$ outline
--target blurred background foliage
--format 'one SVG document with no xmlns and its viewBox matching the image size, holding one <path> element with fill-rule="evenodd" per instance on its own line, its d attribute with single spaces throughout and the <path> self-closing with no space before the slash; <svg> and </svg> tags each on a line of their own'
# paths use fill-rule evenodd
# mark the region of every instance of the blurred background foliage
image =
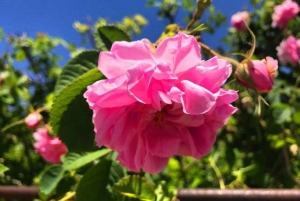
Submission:
<svg viewBox="0 0 300 201">
<path fill-rule="evenodd" d="M 240 99 L 234 103 L 239 109 L 237 113 L 231 117 L 227 125 L 219 132 L 217 140 L 210 154 L 198 160 L 187 157 L 172 157 L 167 167 L 161 174 L 144 176 L 153 182 L 157 191 L 163 191 L 166 197 L 171 198 L 178 188 L 296 188 L 300 188 L 300 96 L 299 83 L 300 67 L 299 63 L 293 66 L 280 64 L 275 83 L 274 89 L 269 93 L 263 95 L 269 106 L 262 104 L 262 114 L 258 116 L 258 102 L 254 93 L 243 88 L 234 83 L 229 84 L 230 88 L 239 90 Z M 28 38 L 26 34 L 10 35 L 0 28 L 0 39 L 1 45 L 6 45 L 7 49 L 0 59 L 0 150 L 0 163 L 10 168 L 8 172 L 0 173 L 0 185 L 34 185 L 40 182 L 39 174 L 48 166 L 34 150 L 32 133 L 35 132 L 27 128 L 23 121 L 28 114 L 40 108 L 47 108 L 41 112 L 43 119 L 43 123 L 47 124 L 49 119 L 48 109 L 53 101 L 53 93 L 55 84 L 63 68 L 58 63 L 60 56 L 55 54 L 54 48 L 61 45 L 70 52 L 71 58 L 77 55 L 84 50 L 88 42 L 93 49 L 102 50 L 108 50 L 96 31 L 102 26 L 112 24 L 127 33 L 129 37 L 140 34 L 148 22 L 146 18 L 140 14 L 132 16 L 126 16 L 119 22 L 111 22 L 103 17 L 94 22 L 74 22 L 73 27 L 82 37 L 82 47 L 78 47 L 59 38 L 54 38 L 44 33 L 38 33 L 35 38 Z M 284 30 L 271 27 L 273 9 L 274 5 L 280 4 L 282 0 L 250 0 L 255 9 L 251 13 L 250 27 L 256 36 L 257 42 L 257 47 L 253 58 L 262 59 L 268 56 L 277 58 L 276 48 L 284 38 L 290 35 L 300 38 L 300 15 L 290 21 L 288 25 Z M 149 8 L 154 7 L 158 8 L 157 16 L 163 19 L 166 24 L 172 24 L 177 22 L 176 14 L 180 8 L 187 12 L 185 19 L 187 24 L 192 17 L 195 7 L 195 0 L 148 0 L 146 4 Z M 218 47 L 218 52 L 242 62 L 243 58 L 233 53 L 246 53 L 250 48 L 251 38 L 249 32 L 237 32 L 234 28 L 230 28 L 226 37 L 222 41 L 226 48 Z M 218 27 L 229 20 L 212 5 L 208 9 L 208 17 L 206 21 L 199 20 L 194 27 L 204 22 L 207 27 L 206 32 L 214 34 Z M 71 173 L 66 175 L 61 185 L 67 189 L 56 193 L 60 196 L 69 191 L 84 173 L 93 164 L 89 164 L 82 167 L 75 175 Z M 202 51 L 204 57 L 210 57 L 207 52 Z M 154 30 L 160 32 L 164 30 Z"/>
</svg>

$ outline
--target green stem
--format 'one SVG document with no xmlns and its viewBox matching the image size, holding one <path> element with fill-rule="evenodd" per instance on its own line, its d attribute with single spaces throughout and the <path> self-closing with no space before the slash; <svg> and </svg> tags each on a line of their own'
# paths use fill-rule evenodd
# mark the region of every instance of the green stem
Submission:
<svg viewBox="0 0 300 201">
<path fill-rule="evenodd" d="M 221 190 L 225 189 L 225 185 L 224 180 L 221 173 L 219 169 L 215 163 L 214 159 L 211 157 L 209 157 L 209 161 L 211 166 L 215 172 L 217 177 L 219 181 L 220 188 Z"/>
<path fill-rule="evenodd" d="M 183 159 L 179 156 L 175 156 L 175 157 L 178 161 L 180 165 L 180 169 L 181 175 L 183 179 L 183 183 L 184 181 L 183 186 L 184 188 L 188 187 L 188 182 L 186 174 L 182 160 Z"/>
<path fill-rule="evenodd" d="M 254 34 L 250 28 L 249 28 L 248 24 L 244 21 L 245 24 L 251 36 L 252 40 L 252 45 L 249 51 L 248 51 L 246 55 L 246 59 L 248 59 L 249 59 L 249 61 L 254 53 L 256 46 L 256 38 Z"/>
<path fill-rule="evenodd" d="M 17 121 L 10 124 L 1 129 L 1 133 L 2 133 L 11 128 L 15 126 L 23 123 L 24 122 L 23 118 L 22 120 Z"/>
<path fill-rule="evenodd" d="M 216 52 L 208 46 L 207 45 L 203 43 L 198 41 L 198 44 L 205 50 L 212 55 L 217 56 L 220 58 L 224 59 L 228 61 L 233 65 L 234 69 L 235 71 L 235 69 L 240 63 L 237 61 L 229 57 L 224 56 Z"/>
</svg>

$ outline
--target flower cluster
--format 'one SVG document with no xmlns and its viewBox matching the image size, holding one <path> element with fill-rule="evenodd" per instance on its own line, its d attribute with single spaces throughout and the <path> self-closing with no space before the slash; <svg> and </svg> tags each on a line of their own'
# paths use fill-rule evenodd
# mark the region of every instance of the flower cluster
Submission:
<svg viewBox="0 0 300 201">
<path fill-rule="evenodd" d="M 273 21 L 272 23 L 272 27 L 274 27 L 285 28 L 288 22 L 292 19 L 298 14 L 299 10 L 299 5 L 295 2 L 291 0 L 285 0 L 283 3 L 274 7 L 274 12 L 272 16 Z"/>
<path fill-rule="evenodd" d="M 61 156 L 65 154 L 67 152 L 67 148 L 65 144 L 63 144 L 60 139 L 56 137 L 52 137 L 48 135 L 48 131 L 47 127 L 43 127 L 43 128 L 36 129 L 38 130 L 33 134 L 33 136 L 36 141 L 34 144 L 34 146 L 37 152 L 40 153 L 44 160 L 49 163 L 60 163 L 61 161 Z"/>
<path fill-rule="evenodd" d="M 279 60 L 282 64 L 286 64 L 289 63 L 293 65 L 298 64 L 298 63 L 300 59 L 300 39 L 296 39 L 294 36 L 290 36 L 285 40 L 283 40 L 277 48 L 277 55 L 279 59 Z"/>
<path fill-rule="evenodd" d="M 163 40 L 156 49 L 151 48 L 146 41 L 124 42 L 114 42 L 110 52 L 100 52 L 98 68 L 108 79 L 98 81 L 88 87 L 84 95 L 90 107 L 93 111 L 93 121 L 95 128 L 97 146 L 104 146 L 118 151 L 118 160 L 131 170 L 137 172 L 141 169 L 150 173 L 157 173 L 165 167 L 170 157 L 177 155 L 192 156 L 196 158 L 202 157 L 209 152 L 216 139 L 217 131 L 225 125 L 230 115 L 234 113 L 237 109 L 230 104 L 238 98 L 237 91 L 220 88 L 231 74 L 231 66 L 228 61 L 215 57 L 207 61 L 201 60 L 200 48 L 194 37 L 181 33 L 177 35 Z"/>
<path fill-rule="evenodd" d="M 250 16 L 248 12 L 246 11 L 242 11 L 244 12 L 239 12 L 235 14 L 231 17 L 231 25 L 238 31 L 243 31 L 247 29 L 246 24 L 244 23 L 249 23 Z"/>
</svg>

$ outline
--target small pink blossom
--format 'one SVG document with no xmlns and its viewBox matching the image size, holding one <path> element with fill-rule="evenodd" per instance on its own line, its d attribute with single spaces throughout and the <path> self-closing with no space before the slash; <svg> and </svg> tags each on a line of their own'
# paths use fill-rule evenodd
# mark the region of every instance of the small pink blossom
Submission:
<svg viewBox="0 0 300 201">
<path fill-rule="evenodd" d="M 266 57 L 266 59 L 260 60 L 249 60 L 245 62 L 242 62 L 240 66 L 239 65 L 236 71 L 236 78 L 238 82 L 247 87 L 255 90 L 259 92 L 267 92 L 271 90 L 273 88 L 275 76 L 278 66 L 278 62 L 271 57 Z"/>
<path fill-rule="evenodd" d="M 30 114 L 24 119 L 24 121 L 27 127 L 31 129 L 35 129 L 39 124 L 42 119 L 42 117 L 39 113 L 35 112 L 34 112 Z"/>
<path fill-rule="evenodd" d="M 294 65 L 298 63 L 300 59 L 300 39 L 296 39 L 295 37 L 291 36 L 290 36 L 285 40 L 283 40 L 277 48 L 277 55 L 281 63 L 284 64 L 290 63 L 290 64 Z"/>
<path fill-rule="evenodd" d="M 248 12 L 246 11 L 241 11 L 243 12 L 239 12 L 235 14 L 231 17 L 231 25 L 239 31 L 243 31 L 247 29 L 247 28 L 245 23 L 249 23 L 250 16 Z"/>
<path fill-rule="evenodd" d="M 273 21 L 272 23 L 272 27 L 274 27 L 285 28 L 285 27 L 289 21 L 295 17 L 298 14 L 299 10 L 299 5 L 295 2 L 291 0 L 285 0 L 283 3 L 274 7 L 274 12 L 272 16 Z"/>
<path fill-rule="evenodd" d="M 36 141 L 34 144 L 34 146 L 37 152 L 40 153 L 44 160 L 49 163 L 60 163 L 61 161 L 61 156 L 65 154 L 67 152 L 67 148 L 65 144 L 64 145 L 58 137 L 52 137 L 48 135 L 48 130 L 45 126 L 44 128 L 39 128 L 33 135 L 33 136 Z"/>
<path fill-rule="evenodd" d="M 209 152 L 216 139 L 217 131 L 225 125 L 230 115 L 234 113 L 237 109 L 230 104 L 238 98 L 237 91 L 220 88 L 231 74 L 231 65 L 225 60 L 215 57 L 207 61 L 201 60 L 200 48 L 194 37 L 181 33 L 177 35 L 163 40 L 154 51 L 145 41 L 125 42 L 115 42 L 109 52 L 100 52 L 98 68 L 108 79 L 98 81 L 88 87 L 84 95 L 90 107 L 93 111 L 93 121 L 95 128 L 97 146 L 105 146 L 118 152 L 118 159 L 121 163 L 132 171 L 138 172 L 142 169 L 147 172 L 152 173 L 160 172 L 166 165 L 170 157 L 177 155 L 192 156 L 196 158 L 200 158 Z"/>
</svg>

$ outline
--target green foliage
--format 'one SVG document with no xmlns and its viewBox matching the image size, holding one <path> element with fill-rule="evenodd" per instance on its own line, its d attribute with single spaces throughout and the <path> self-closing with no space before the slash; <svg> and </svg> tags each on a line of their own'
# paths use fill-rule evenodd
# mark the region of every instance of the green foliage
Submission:
<svg viewBox="0 0 300 201">
<path fill-rule="evenodd" d="M 87 86 L 104 77 L 103 76 L 96 67 L 97 63 L 98 53 L 91 51 L 83 52 L 69 62 L 64 69 L 56 87 L 56 91 L 57 95 L 54 100 L 53 106 L 50 112 L 50 120 L 53 132 L 57 134 L 68 147 L 69 150 L 74 151 L 85 151 L 93 149 L 94 137 L 93 125 L 91 121 L 92 117 L 92 113 L 89 108 L 82 94 L 86 89 Z M 73 123 L 72 127 L 68 126 Z"/>
<path fill-rule="evenodd" d="M 6 166 L 9 167 L 10 171 L 5 172 L 5 176 L 0 178 L 0 184 L 5 185 L 31 185 L 35 182 L 34 177 L 41 172 L 45 164 L 44 160 L 34 151 L 32 134 L 34 131 L 27 128 L 23 121 L 28 114 L 39 108 L 44 108 L 42 113 L 43 119 L 40 126 L 44 126 L 48 119 L 47 107 L 51 104 L 51 100 L 46 99 L 53 91 L 56 80 L 59 75 L 59 71 L 49 74 L 55 68 L 60 68 L 58 63 L 60 58 L 53 50 L 58 46 L 62 46 L 68 48 L 68 43 L 61 39 L 51 37 L 43 33 L 38 33 L 33 39 L 23 34 L 18 36 L 12 35 L 7 35 L 2 32 L 0 38 L 4 37 L 8 40 L 2 41 L 1 45 L 6 46 L 5 51 L 0 57 L 0 122 L 1 128 L 0 133 L 1 137 L 0 148 L 0 160 L 4 160 Z"/>
<path fill-rule="evenodd" d="M 62 192 L 68 192 L 74 183 L 74 179 L 69 178 L 75 177 L 76 179 L 75 171 L 79 171 L 80 175 L 80 168 L 81 168 L 103 157 L 111 151 L 107 149 L 103 149 L 97 151 L 84 154 L 80 154 L 69 152 L 64 156 L 62 158 L 62 164 L 56 165 L 52 165 L 47 168 L 41 173 L 40 178 L 39 187 L 39 191 L 42 197 L 46 198 L 58 191 L 60 187 L 67 188 Z M 72 174 L 70 176 L 68 172 Z"/>
<path fill-rule="evenodd" d="M 49 167 L 42 173 L 42 175 L 39 186 L 39 191 L 42 196 L 47 196 L 51 195 L 54 191 L 56 187 L 64 175 L 64 170 L 62 166 L 63 165 L 53 165 Z"/>
<path fill-rule="evenodd" d="M 114 26 L 102 26 L 97 29 L 97 31 L 99 36 L 101 40 L 104 44 L 106 49 L 109 50 L 110 50 L 111 46 L 112 46 L 113 42 L 118 41 L 130 41 L 130 39 L 128 35 L 125 32 L 118 28 Z"/>
<path fill-rule="evenodd" d="M 0 164 L 0 174 L 2 174 L 7 171 L 10 169 L 2 164 Z"/>
<path fill-rule="evenodd" d="M 102 149 L 100 150 L 82 155 L 75 153 L 69 152 L 62 158 L 63 164 L 63 168 L 66 170 L 74 170 L 79 168 L 97 159 L 98 158 L 102 157 L 112 151 L 108 149 Z"/>
<path fill-rule="evenodd" d="M 65 87 L 71 84 L 72 82 L 83 74 L 87 72 L 92 69 L 96 68 L 98 63 L 99 51 L 90 50 L 88 51 L 84 51 L 79 54 L 75 57 L 70 60 L 63 69 L 63 71 L 58 79 L 58 80 L 55 86 L 55 93 L 57 94 L 62 91 Z"/>
<path fill-rule="evenodd" d="M 111 191 L 113 184 L 123 177 L 123 173 L 122 169 L 116 162 L 109 160 L 101 160 L 98 164 L 89 169 L 81 180 L 76 191 L 75 201 L 83 201 L 87 200 L 92 201 L 104 200 L 109 201 L 115 201 L 114 197 L 111 193 Z"/>
<path fill-rule="evenodd" d="M 106 51 L 109 50 L 105 45 L 102 40 L 99 36 L 98 30 L 100 27 L 111 26 L 115 26 L 115 27 L 120 29 L 128 35 L 129 36 L 123 36 L 125 37 L 120 39 L 122 40 L 126 40 L 132 36 L 141 34 L 142 28 L 148 24 L 148 23 L 147 19 L 142 15 L 140 14 L 136 14 L 132 16 L 125 16 L 121 21 L 112 23 L 113 22 L 111 22 L 105 18 L 99 18 L 93 25 L 80 23 L 81 22 L 75 22 L 73 25 L 74 29 L 79 32 L 82 36 L 83 45 L 84 44 L 85 44 L 89 41 L 94 48 Z M 120 31 L 115 32 L 120 36 Z M 76 51 L 73 51 L 73 55 L 75 53 L 76 55 Z M 121 33 L 122 36 L 125 33 Z M 111 37 L 109 36 L 104 36 L 107 37 Z"/>
<path fill-rule="evenodd" d="M 131 176 L 127 176 L 121 179 L 114 185 L 113 190 L 118 193 L 125 197 L 131 198 L 135 198 L 138 200 L 146 201 L 150 201 L 155 200 L 155 197 L 154 188 L 153 184 L 149 182 L 146 178 L 143 178 L 137 175 L 133 175 Z"/>
</svg>

